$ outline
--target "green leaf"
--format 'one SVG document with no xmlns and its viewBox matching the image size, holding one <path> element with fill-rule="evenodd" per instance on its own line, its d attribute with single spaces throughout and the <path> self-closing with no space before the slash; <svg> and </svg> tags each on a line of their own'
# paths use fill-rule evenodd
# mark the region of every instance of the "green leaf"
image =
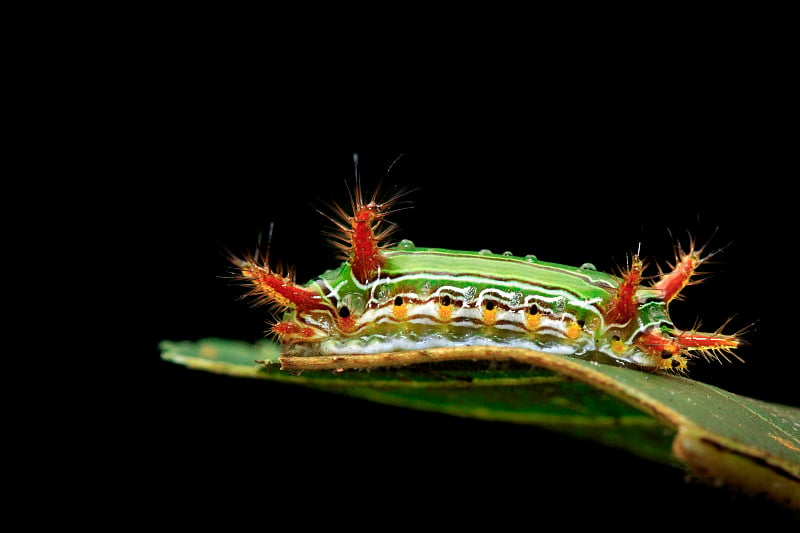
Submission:
<svg viewBox="0 0 800 533">
<path fill-rule="evenodd" d="M 621 448 L 648 459 L 683 467 L 707 482 L 767 497 L 787 507 L 800 509 L 800 409 L 744 397 L 680 376 L 640 371 L 527 350 L 509 348 L 459 347 L 369 356 L 281 358 L 278 345 L 270 342 L 249 343 L 220 339 L 204 339 L 197 342 L 161 342 L 162 358 L 195 369 L 229 375 L 287 382 L 403 407 L 428 410 L 452 415 L 536 425 Z"/>
</svg>

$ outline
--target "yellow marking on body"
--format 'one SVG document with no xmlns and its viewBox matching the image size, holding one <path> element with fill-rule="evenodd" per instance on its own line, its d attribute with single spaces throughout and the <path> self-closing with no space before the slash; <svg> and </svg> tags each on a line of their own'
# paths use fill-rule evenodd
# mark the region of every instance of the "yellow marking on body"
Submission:
<svg viewBox="0 0 800 533">
<path fill-rule="evenodd" d="M 491 302 L 487 302 L 483 307 L 482 311 L 484 324 L 491 326 L 496 322 L 497 318 L 497 308 L 495 304 Z"/>
<path fill-rule="evenodd" d="M 408 309 L 407 305 L 405 301 L 402 297 L 398 296 L 393 303 L 392 310 L 393 316 L 398 320 L 405 320 L 408 315 Z"/>
<path fill-rule="evenodd" d="M 526 325 L 528 329 L 533 330 L 537 329 L 540 323 L 541 319 L 539 313 L 534 314 L 526 313 Z"/>
<path fill-rule="evenodd" d="M 623 353 L 627 350 L 627 346 L 619 339 L 613 339 L 611 345 L 612 350 L 616 353 L 620 353 L 619 354 Z"/>
<path fill-rule="evenodd" d="M 567 327 L 566 332 L 566 336 L 571 339 L 577 339 L 580 335 L 582 331 L 582 328 L 577 322 L 571 321 Z"/>
<path fill-rule="evenodd" d="M 438 314 L 441 320 L 445 321 L 449 321 L 451 319 L 453 306 L 451 305 L 444 305 L 440 303 L 437 308 Z"/>
</svg>

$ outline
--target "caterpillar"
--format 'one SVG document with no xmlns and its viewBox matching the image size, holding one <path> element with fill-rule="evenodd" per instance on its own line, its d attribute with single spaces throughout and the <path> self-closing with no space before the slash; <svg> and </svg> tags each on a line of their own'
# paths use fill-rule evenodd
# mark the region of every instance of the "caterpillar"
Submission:
<svg viewBox="0 0 800 533">
<path fill-rule="evenodd" d="M 637 252 L 617 275 L 602 273 L 589 263 L 576 267 L 541 261 L 534 256 L 517 257 L 508 252 L 466 251 L 418 247 L 406 239 L 391 245 L 386 242 L 398 227 L 386 221 L 405 192 L 379 200 L 378 190 L 367 200 L 358 181 L 351 194 L 349 211 L 334 203 L 332 213 L 323 213 L 334 225 L 335 231 L 328 234 L 345 262 L 303 285 L 295 283 L 293 273 L 270 267 L 269 252 L 234 259 L 238 277 L 246 282 L 259 301 L 273 305 L 283 315 L 269 327 L 278 338 L 283 357 L 335 356 L 339 360 L 367 355 L 459 346 L 482 347 L 513 347 L 654 371 L 686 372 L 689 361 L 699 355 L 707 359 L 724 359 L 743 343 L 739 333 L 729 334 L 678 329 L 669 317 L 668 308 L 697 273 L 697 269 L 714 254 L 705 254 L 692 240 L 686 252 L 676 244 L 676 260 L 669 270 L 645 284 L 644 263 Z"/>
</svg>

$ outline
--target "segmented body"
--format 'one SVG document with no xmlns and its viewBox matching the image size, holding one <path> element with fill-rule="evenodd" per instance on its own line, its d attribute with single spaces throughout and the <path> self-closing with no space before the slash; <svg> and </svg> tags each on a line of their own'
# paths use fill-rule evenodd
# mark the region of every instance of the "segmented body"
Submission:
<svg viewBox="0 0 800 533">
<path fill-rule="evenodd" d="M 338 207 L 339 246 L 347 259 L 342 265 L 301 286 L 271 270 L 269 265 L 251 259 L 239 262 L 244 277 L 253 284 L 255 294 L 287 309 L 283 318 L 273 326 L 287 356 L 339 355 L 348 356 L 454 346 L 507 346 L 653 369 L 685 370 L 688 358 L 697 353 L 713 357 L 730 352 L 741 343 L 736 335 L 677 330 L 668 315 L 668 305 L 689 282 L 697 267 L 704 261 L 699 251 L 680 252 L 675 267 L 650 286 L 641 286 L 642 262 L 634 255 L 629 269 L 618 276 L 598 272 L 590 264 L 574 267 L 538 261 L 535 257 L 415 247 L 411 241 L 402 241 L 392 248 L 379 244 L 389 231 L 378 233 L 378 226 L 394 200 L 365 202 L 357 188 L 351 214 Z"/>
</svg>

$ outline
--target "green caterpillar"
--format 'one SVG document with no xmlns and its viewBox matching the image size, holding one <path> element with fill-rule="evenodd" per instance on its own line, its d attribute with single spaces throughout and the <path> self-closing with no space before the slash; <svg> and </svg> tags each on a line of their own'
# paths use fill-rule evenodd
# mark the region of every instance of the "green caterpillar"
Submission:
<svg viewBox="0 0 800 533">
<path fill-rule="evenodd" d="M 296 358 L 328 356 L 340 361 L 370 354 L 385 354 L 461 346 L 520 348 L 653 370 L 685 371 L 689 360 L 697 354 L 717 359 L 741 345 L 739 334 L 707 333 L 676 329 L 668 314 L 668 305 L 690 281 L 699 266 L 709 258 L 692 244 L 687 253 L 678 248 L 676 265 L 651 285 L 642 285 L 643 262 L 634 254 L 627 269 L 618 276 L 598 272 L 591 264 L 575 267 L 539 261 L 534 257 L 417 247 L 406 239 L 391 247 L 383 243 L 396 227 L 381 228 L 400 195 L 378 202 L 377 193 L 367 202 L 357 184 L 349 213 L 337 205 L 335 216 L 328 216 L 340 230 L 332 235 L 346 260 L 339 268 L 327 271 L 304 286 L 270 267 L 268 259 L 255 256 L 235 260 L 242 279 L 251 284 L 252 294 L 284 311 L 282 318 L 270 327 L 280 340 L 283 356 Z"/>
</svg>

